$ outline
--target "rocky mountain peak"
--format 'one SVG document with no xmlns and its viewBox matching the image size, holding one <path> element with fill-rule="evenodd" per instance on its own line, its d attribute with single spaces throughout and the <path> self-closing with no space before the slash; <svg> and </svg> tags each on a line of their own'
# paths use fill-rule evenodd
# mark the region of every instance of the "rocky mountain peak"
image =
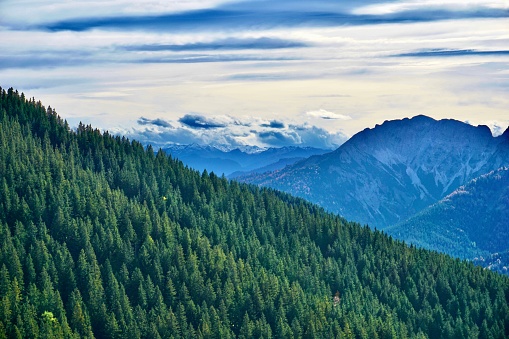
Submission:
<svg viewBox="0 0 509 339">
<path fill-rule="evenodd" d="M 475 177 L 505 165 L 509 162 L 508 151 L 509 143 L 502 144 L 502 138 L 494 138 L 487 126 L 474 126 L 452 119 L 438 120 L 422 115 L 416 117 L 389 121 L 361 131 L 333 152 L 311 158 L 276 172 L 244 179 L 246 181 L 276 188 L 304 197 L 348 218 L 373 225 L 381 228 L 403 220 L 412 214 L 435 202 Z M 504 136 L 509 136 L 507 130 Z"/>
</svg>

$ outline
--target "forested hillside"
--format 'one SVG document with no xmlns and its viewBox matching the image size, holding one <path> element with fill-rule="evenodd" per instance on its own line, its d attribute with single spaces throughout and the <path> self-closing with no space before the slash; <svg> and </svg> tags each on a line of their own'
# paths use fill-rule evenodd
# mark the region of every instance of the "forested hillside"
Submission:
<svg viewBox="0 0 509 339">
<path fill-rule="evenodd" d="M 51 109 L 12 90 L 0 90 L 0 338 L 195 338 L 301 338 L 396 338 L 509 337 L 509 278 L 441 254 L 408 247 L 383 234 L 344 220 L 300 199 L 271 190 L 230 182 L 211 173 L 188 170 L 182 163 L 138 143 L 81 125 L 74 131 Z"/>
<path fill-rule="evenodd" d="M 503 167 L 472 180 L 467 184 L 460 187 L 442 200 L 426 209 L 404 222 L 384 230 L 395 237 L 406 239 L 414 244 L 430 249 L 448 253 L 457 257 L 471 260 L 482 256 L 488 258 L 493 254 L 509 252 L 509 167 Z M 486 264 L 492 265 L 489 259 Z M 503 269 L 506 263 L 499 268 Z"/>
</svg>

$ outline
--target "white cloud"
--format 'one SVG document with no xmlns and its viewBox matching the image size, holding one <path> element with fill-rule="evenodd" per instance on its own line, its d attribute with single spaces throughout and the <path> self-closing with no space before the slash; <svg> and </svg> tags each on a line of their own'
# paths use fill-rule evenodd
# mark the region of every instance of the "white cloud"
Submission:
<svg viewBox="0 0 509 339">
<path fill-rule="evenodd" d="M 363 6 L 352 10 L 352 14 L 363 15 L 383 15 L 406 11 L 429 10 L 443 9 L 464 10 L 474 9 L 479 7 L 505 9 L 509 8 L 509 4 L 506 2 L 498 0 L 417 0 L 405 1 L 385 3 Z"/>
<path fill-rule="evenodd" d="M 335 120 L 348 120 L 352 119 L 350 116 L 331 112 L 323 109 L 318 109 L 320 110 L 310 111 L 306 112 L 307 115 L 324 119 Z"/>
</svg>

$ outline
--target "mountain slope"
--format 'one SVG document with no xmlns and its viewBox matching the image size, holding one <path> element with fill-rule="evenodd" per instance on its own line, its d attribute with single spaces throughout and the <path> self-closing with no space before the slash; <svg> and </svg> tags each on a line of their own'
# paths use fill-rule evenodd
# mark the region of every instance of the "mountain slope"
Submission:
<svg viewBox="0 0 509 339">
<path fill-rule="evenodd" d="M 169 155 L 180 160 L 185 164 L 193 168 L 201 171 L 206 170 L 220 175 L 224 174 L 231 177 L 242 175 L 245 173 L 260 173 L 270 170 L 280 169 L 288 165 L 313 155 L 323 154 L 328 151 L 310 147 L 285 147 L 277 148 L 259 149 L 255 152 L 248 152 L 238 149 L 225 151 L 211 146 L 202 146 L 201 145 L 176 145 L 162 149 Z"/>
<path fill-rule="evenodd" d="M 228 178 L 233 179 L 238 177 L 242 177 L 259 173 L 264 173 L 278 170 L 296 163 L 305 159 L 305 157 L 296 157 L 292 158 L 283 158 L 274 163 L 262 167 L 258 167 L 252 170 L 246 171 L 237 171 L 232 173 L 228 175 Z"/>
<path fill-rule="evenodd" d="M 6 92 L 0 88 L 0 288 L 0 338 L 236 338 L 303 337 L 316 338 L 369 337 L 398 338 L 503 337 L 509 335 L 509 279 L 440 254 L 408 247 L 384 235 L 324 212 L 321 208 L 283 193 L 228 181 L 213 174 L 191 171 L 181 163 L 134 141 L 101 133 L 90 126 L 81 125 L 73 132 L 54 112 L 10 89 Z"/>
<path fill-rule="evenodd" d="M 478 176 L 505 165 L 509 164 L 509 130 L 500 137 L 493 138 L 488 127 L 484 126 L 475 127 L 455 120 L 437 120 L 424 116 L 417 116 L 411 119 L 389 121 L 358 133 L 335 151 L 319 156 L 315 156 L 278 171 L 267 174 L 244 177 L 242 181 L 275 188 L 297 195 L 320 205 L 349 219 L 381 228 L 400 222 L 439 200 L 461 185 Z"/>
<path fill-rule="evenodd" d="M 460 187 L 439 202 L 431 206 L 404 222 L 386 229 L 386 232 L 396 237 L 405 239 L 423 247 L 451 254 L 461 258 L 474 259 L 474 257 L 487 256 L 492 253 L 509 251 L 509 168 L 505 167 L 479 177 Z"/>
</svg>

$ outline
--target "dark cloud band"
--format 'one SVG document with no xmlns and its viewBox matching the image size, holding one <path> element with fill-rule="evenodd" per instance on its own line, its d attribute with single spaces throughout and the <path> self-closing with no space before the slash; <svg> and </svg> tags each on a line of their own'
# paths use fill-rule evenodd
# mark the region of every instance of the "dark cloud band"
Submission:
<svg viewBox="0 0 509 339">
<path fill-rule="evenodd" d="M 148 51 L 152 52 L 165 51 L 181 52 L 182 51 L 203 51 L 226 50 L 267 49 L 276 49 L 293 48 L 306 47 L 307 44 L 297 41 L 278 39 L 271 38 L 239 39 L 232 38 L 230 39 L 225 39 L 209 42 L 203 42 L 187 44 L 182 44 L 178 45 L 174 44 L 158 44 L 144 45 L 126 46 L 122 48 L 129 51 Z"/>
<path fill-rule="evenodd" d="M 201 115 L 195 114 L 187 114 L 180 118 L 179 122 L 189 127 L 196 129 L 211 129 L 225 127 L 227 126 L 223 123 L 221 123 L 214 120 Z"/>
<path fill-rule="evenodd" d="M 170 123 L 164 120 L 159 118 L 157 119 L 149 119 L 144 117 L 140 117 L 137 121 L 138 124 L 141 125 L 151 125 L 168 128 L 171 128 L 172 126 Z"/>
<path fill-rule="evenodd" d="M 415 10 L 379 15 L 360 15 L 330 10 L 317 10 L 312 7 L 281 11 L 270 10 L 270 7 L 248 2 L 246 6 L 233 9 L 227 6 L 219 9 L 210 9 L 184 12 L 175 14 L 135 16 L 124 16 L 101 18 L 84 18 L 55 22 L 42 25 L 34 28 L 53 31 L 86 31 L 92 29 L 135 30 L 180 31 L 200 31 L 212 29 L 220 30 L 245 29 L 265 29 L 279 27 L 322 27 L 344 25 L 362 25 L 392 23 L 425 22 L 432 21 L 471 18 L 504 18 L 509 16 L 509 10 L 503 9 L 480 7 L 468 10 L 453 10 L 443 9 Z"/>
<path fill-rule="evenodd" d="M 286 128 L 284 123 L 279 121 L 273 120 L 274 121 L 270 121 L 270 123 L 261 124 L 260 126 L 263 127 L 278 129 Z"/>
<path fill-rule="evenodd" d="M 469 50 L 458 50 L 436 49 L 427 49 L 406 53 L 398 54 L 394 56 L 399 57 L 440 57 L 463 56 L 477 56 L 475 55 L 484 56 L 490 56 L 488 55 L 498 56 L 509 55 L 509 50 L 495 50 L 491 51 Z"/>
</svg>

